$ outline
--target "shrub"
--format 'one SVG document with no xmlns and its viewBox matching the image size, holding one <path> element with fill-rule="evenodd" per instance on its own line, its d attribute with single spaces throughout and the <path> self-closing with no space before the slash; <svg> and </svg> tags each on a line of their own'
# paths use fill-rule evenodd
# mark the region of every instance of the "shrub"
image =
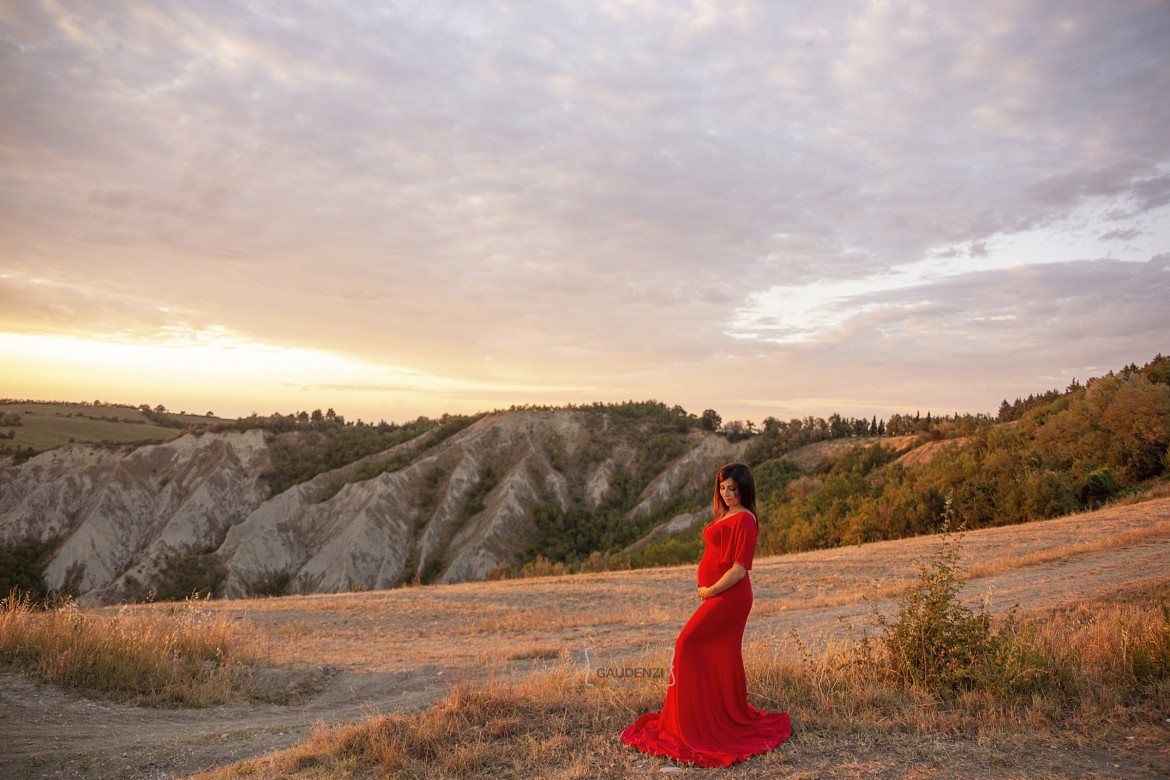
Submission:
<svg viewBox="0 0 1170 780">
<path fill-rule="evenodd" d="M 486 506 L 486 499 L 489 493 L 498 485 L 500 478 L 494 468 L 489 465 L 484 470 L 479 479 L 469 492 L 463 508 L 462 517 L 467 519 L 483 511 Z"/>
<path fill-rule="evenodd" d="M 265 572 L 257 581 L 250 584 L 248 588 L 248 595 L 252 597 L 273 597 L 286 595 L 288 586 L 291 580 L 290 572 L 284 571 Z"/>
<path fill-rule="evenodd" d="M 43 601 L 49 594 L 49 589 L 43 578 L 43 570 L 59 544 L 59 540 L 37 541 L 32 540 L 0 548 L 0 594 L 15 591 L 25 594 L 34 602 Z"/>
<path fill-rule="evenodd" d="M 967 690 L 984 689 L 1006 698 L 1027 692 L 1048 673 L 1044 657 L 1036 645 L 1034 635 L 1022 628 L 1011 612 L 1001 627 L 996 629 L 984 605 L 975 611 L 958 598 L 962 585 L 959 560 L 961 539 L 944 529 L 938 551 L 932 561 L 919 564 L 918 578 L 900 598 L 897 614 L 892 622 L 874 609 L 874 613 L 880 632 L 878 648 L 882 658 L 875 659 L 872 646 L 862 641 L 864 656 L 900 685 L 920 687 L 945 698 Z"/>
<path fill-rule="evenodd" d="M 1101 505 L 1118 494 L 1122 488 L 1113 472 L 1106 468 L 1098 468 L 1091 462 L 1080 461 L 1074 465 L 1074 477 L 1076 481 L 1076 491 L 1078 500 L 1086 507 L 1094 508 Z"/>
<path fill-rule="evenodd" d="M 193 597 L 208 597 L 214 595 L 225 578 L 227 573 L 226 567 L 213 553 L 207 554 L 189 553 L 169 556 L 162 563 L 154 592 L 154 601 L 180 601 Z"/>
</svg>

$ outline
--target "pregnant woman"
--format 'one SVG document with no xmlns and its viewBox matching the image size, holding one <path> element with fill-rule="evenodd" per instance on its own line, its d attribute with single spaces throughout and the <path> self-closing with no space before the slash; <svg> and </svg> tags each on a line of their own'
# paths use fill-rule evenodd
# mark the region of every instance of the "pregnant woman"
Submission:
<svg viewBox="0 0 1170 780">
<path fill-rule="evenodd" d="M 748 703 L 741 642 L 753 599 L 749 575 L 757 539 L 754 479 L 746 464 L 727 464 L 717 472 L 714 500 L 714 519 L 703 531 L 705 550 L 698 567 L 698 597 L 703 601 L 677 638 L 672 664 L 672 673 L 661 713 L 646 713 L 622 732 L 622 740 L 640 750 L 705 767 L 726 766 L 780 746 L 791 734 L 790 715 L 760 711 Z"/>
</svg>

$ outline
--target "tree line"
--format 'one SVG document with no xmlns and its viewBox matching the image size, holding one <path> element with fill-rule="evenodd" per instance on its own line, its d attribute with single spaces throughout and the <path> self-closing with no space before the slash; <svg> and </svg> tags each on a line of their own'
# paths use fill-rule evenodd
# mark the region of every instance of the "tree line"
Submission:
<svg viewBox="0 0 1170 780">
<path fill-rule="evenodd" d="M 763 554 L 805 550 L 897 538 L 936 531 L 948 504 L 957 520 L 969 528 L 1016 524 L 1095 508 L 1170 474 L 1170 372 L 1165 358 L 1158 356 L 1152 363 L 1069 386 L 1065 391 L 1013 405 L 1007 421 L 980 427 L 970 434 L 952 437 L 929 458 L 909 465 L 898 460 L 909 448 L 874 446 L 852 450 L 809 474 L 786 472 L 784 479 L 766 483 L 760 510 L 765 522 L 760 548 Z"/>
<path fill-rule="evenodd" d="M 572 409 L 597 412 L 638 424 L 642 453 L 632 470 L 615 476 L 616 492 L 599 508 L 540 506 L 535 518 L 540 534 L 507 575 L 559 565 L 569 568 L 672 564 L 696 559 L 702 547 L 697 529 L 659 541 L 633 554 L 619 552 L 666 516 L 631 520 L 628 514 L 645 484 L 684 451 L 683 439 L 692 429 L 714 431 L 733 439 L 751 438 L 745 458 L 756 474 L 762 524 L 760 555 L 898 538 L 935 531 L 947 508 L 969 528 L 1025 522 L 1095 508 L 1170 473 L 1170 359 L 1159 355 L 1142 367 L 1132 364 L 1103 376 L 1001 404 L 998 414 L 893 414 L 887 419 L 846 417 L 765 418 L 761 428 L 748 421 L 723 421 L 714 409 L 695 415 L 655 400 L 561 406 L 515 406 L 503 411 Z M 444 415 L 437 419 L 422 417 L 404 424 L 349 422 L 332 409 L 248 417 L 198 426 L 202 430 L 261 429 L 269 433 L 273 467 L 266 475 L 272 496 L 294 485 L 429 432 L 435 444 L 483 416 Z M 844 438 L 873 439 L 806 472 L 786 457 L 794 450 L 814 442 Z M 369 479 L 379 471 L 402 469 L 410 460 L 387 460 L 369 464 L 355 479 Z M 901 460 L 908 451 L 931 440 L 940 443 L 929 458 L 914 463 Z M 688 511 L 710 496 L 682 496 L 667 512 Z"/>
</svg>

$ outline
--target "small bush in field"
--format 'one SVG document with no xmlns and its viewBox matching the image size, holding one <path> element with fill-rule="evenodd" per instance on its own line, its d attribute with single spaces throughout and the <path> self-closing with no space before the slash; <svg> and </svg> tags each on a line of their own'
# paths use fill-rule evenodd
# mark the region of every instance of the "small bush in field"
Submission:
<svg viewBox="0 0 1170 780">
<path fill-rule="evenodd" d="M 981 689 L 994 693 L 1001 698 L 1009 698 L 1032 689 L 1048 672 L 1044 655 L 1036 645 L 1033 634 L 1016 622 L 1014 610 L 997 629 L 984 605 L 976 610 L 961 602 L 960 539 L 945 531 L 935 558 L 927 563 L 920 562 L 917 580 L 900 598 L 897 614 L 892 621 L 874 610 L 880 632 L 877 649 L 882 657 L 878 665 L 899 684 L 921 687 L 945 698 L 963 691 Z M 874 648 L 863 643 L 864 655 L 875 662 Z"/>
</svg>

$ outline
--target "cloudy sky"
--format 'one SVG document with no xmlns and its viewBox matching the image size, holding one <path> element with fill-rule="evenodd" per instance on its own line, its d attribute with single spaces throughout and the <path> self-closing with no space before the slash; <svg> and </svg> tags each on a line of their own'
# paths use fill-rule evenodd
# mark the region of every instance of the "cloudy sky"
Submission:
<svg viewBox="0 0 1170 780">
<path fill-rule="evenodd" d="M 399 420 L 512 406 L 654 399 L 735 419 L 912 411 L 994 413 L 1002 399 L 1051 389 L 1170 351 L 1170 4 L 1162 0 L 991 0 L 979 3 L 762 1 L 303 2 L 28 2 L 0 4 L 0 396 L 149 403 L 227 416 L 332 407 L 348 418 Z"/>
</svg>

